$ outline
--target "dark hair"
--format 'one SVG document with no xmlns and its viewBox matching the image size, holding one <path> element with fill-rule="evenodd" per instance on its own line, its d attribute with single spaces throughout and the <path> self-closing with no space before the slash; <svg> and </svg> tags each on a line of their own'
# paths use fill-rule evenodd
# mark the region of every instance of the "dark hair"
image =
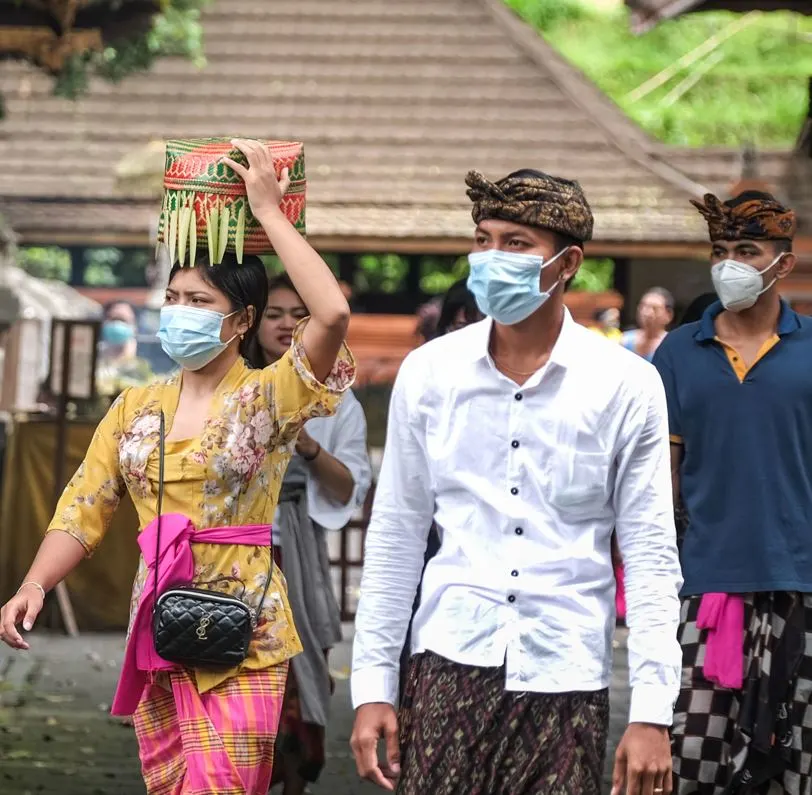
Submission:
<svg viewBox="0 0 812 795">
<path fill-rule="evenodd" d="M 197 260 L 195 266 L 202 279 L 208 284 L 225 295 L 229 299 L 233 311 L 245 310 L 252 306 L 254 310 L 253 321 L 240 344 L 240 353 L 245 356 L 257 332 L 267 303 L 268 291 L 268 279 L 266 269 L 260 258 L 252 255 L 245 256 L 242 264 L 238 264 L 235 254 L 227 253 L 220 264 L 212 266 L 202 257 Z M 181 271 L 181 265 L 174 265 L 168 278 L 170 284 L 177 273 Z"/>
<path fill-rule="evenodd" d="M 675 301 L 672 293 L 663 287 L 655 287 L 645 290 L 644 295 L 655 295 L 662 298 L 667 309 L 672 312 L 674 311 Z"/>
<path fill-rule="evenodd" d="M 462 310 L 467 323 L 477 322 L 481 315 L 474 296 L 467 287 L 467 279 L 461 279 L 453 284 L 448 290 L 444 296 L 434 337 L 442 336 L 450 331 L 458 314 Z"/>
<path fill-rule="evenodd" d="M 714 292 L 706 292 L 696 297 L 689 305 L 684 312 L 679 322 L 679 326 L 699 321 L 702 317 L 706 309 L 718 299 Z"/>
<path fill-rule="evenodd" d="M 775 239 L 777 240 L 767 241 L 772 243 L 775 251 L 776 255 L 793 252 L 793 241 L 790 239 Z"/>
<path fill-rule="evenodd" d="M 268 285 L 268 295 L 278 289 L 286 289 L 294 293 L 301 299 L 297 290 L 289 276 L 286 272 L 283 272 L 269 278 Z"/>
</svg>

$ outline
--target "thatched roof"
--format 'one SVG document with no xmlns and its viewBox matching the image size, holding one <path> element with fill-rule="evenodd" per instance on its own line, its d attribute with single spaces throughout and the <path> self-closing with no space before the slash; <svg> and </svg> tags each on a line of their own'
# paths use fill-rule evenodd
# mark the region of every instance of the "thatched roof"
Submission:
<svg viewBox="0 0 812 795">
<path fill-rule="evenodd" d="M 170 137 L 233 135 L 304 140 L 308 166 L 309 234 L 319 246 L 336 250 L 393 250 L 407 252 L 464 252 L 472 227 L 463 180 L 467 169 L 478 168 L 493 178 L 526 166 L 581 180 L 596 213 L 596 249 L 628 244 L 700 241 L 704 230 L 687 202 L 703 188 L 654 154 L 657 146 L 591 83 L 497 0 L 229 0 L 213 3 L 203 15 L 208 65 L 201 72 L 184 59 L 162 59 L 148 75 L 130 77 L 117 86 L 94 82 L 88 94 L 74 103 L 51 96 L 49 79 L 20 62 L 0 64 L 0 88 L 7 101 L 7 117 L 0 129 L 0 205 L 25 243 L 146 245 L 156 212 L 154 183 L 132 178 L 145 161 L 154 176 L 161 168 L 160 146 L 147 147 Z"/>
</svg>

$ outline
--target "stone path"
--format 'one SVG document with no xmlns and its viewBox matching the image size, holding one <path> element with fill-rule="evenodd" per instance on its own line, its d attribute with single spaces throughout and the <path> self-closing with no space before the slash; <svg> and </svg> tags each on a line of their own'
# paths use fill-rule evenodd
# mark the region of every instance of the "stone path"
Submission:
<svg viewBox="0 0 812 795">
<path fill-rule="evenodd" d="M 0 650 L 0 764 L 0 793 L 7 795 L 143 795 L 133 731 L 107 714 L 123 652 L 122 638 L 114 635 L 89 635 L 75 640 L 53 635 L 33 635 L 31 653 L 15 655 Z M 331 661 L 337 680 L 333 719 L 328 736 L 328 766 L 320 782 L 313 789 L 314 795 L 370 795 L 381 790 L 359 783 L 348 745 L 352 724 L 348 677 L 350 640 L 334 651 Z M 625 632 L 618 634 L 612 700 L 610 756 L 625 725 L 627 706 Z M 347 627 L 346 637 L 351 637 L 351 627 Z"/>
</svg>

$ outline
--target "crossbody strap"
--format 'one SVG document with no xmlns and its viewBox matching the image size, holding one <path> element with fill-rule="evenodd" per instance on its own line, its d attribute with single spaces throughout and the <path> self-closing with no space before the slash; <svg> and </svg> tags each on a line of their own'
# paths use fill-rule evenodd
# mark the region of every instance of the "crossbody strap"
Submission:
<svg viewBox="0 0 812 795">
<path fill-rule="evenodd" d="M 165 433 L 165 417 L 163 409 L 160 414 L 159 435 L 159 480 L 158 489 L 157 512 L 156 549 L 155 555 L 154 572 L 154 603 L 157 605 L 159 594 L 158 580 L 159 582 L 158 571 L 160 557 L 161 543 L 162 510 L 164 486 Z"/>
<path fill-rule="evenodd" d="M 159 595 L 158 580 L 158 569 L 160 557 L 161 541 L 162 511 L 164 488 L 165 454 L 165 415 L 161 410 L 159 429 L 159 481 L 158 488 L 156 546 L 154 574 L 154 601 L 157 605 Z M 259 604 L 254 614 L 255 625 L 259 621 L 264 603 L 269 590 L 272 577 L 274 564 L 272 538 L 269 548 L 270 559 L 268 574 Z"/>
</svg>

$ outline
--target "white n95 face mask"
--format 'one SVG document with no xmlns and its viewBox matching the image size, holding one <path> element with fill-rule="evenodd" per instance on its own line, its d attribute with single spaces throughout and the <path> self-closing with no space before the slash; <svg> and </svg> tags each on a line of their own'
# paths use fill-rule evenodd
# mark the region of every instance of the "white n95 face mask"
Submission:
<svg viewBox="0 0 812 795">
<path fill-rule="evenodd" d="M 776 278 L 764 285 L 764 274 L 776 265 L 785 254 L 781 253 L 767 267 L 760 271 L 751 265 L 730 259 L 719 262 L 712 267 L 711 274 L 714 287 L 721 302 L 725 309 L 734 312 L 739 312 L 750 308 L 755 304 L 759 297 L 775 283 Z"/>
</svg>

